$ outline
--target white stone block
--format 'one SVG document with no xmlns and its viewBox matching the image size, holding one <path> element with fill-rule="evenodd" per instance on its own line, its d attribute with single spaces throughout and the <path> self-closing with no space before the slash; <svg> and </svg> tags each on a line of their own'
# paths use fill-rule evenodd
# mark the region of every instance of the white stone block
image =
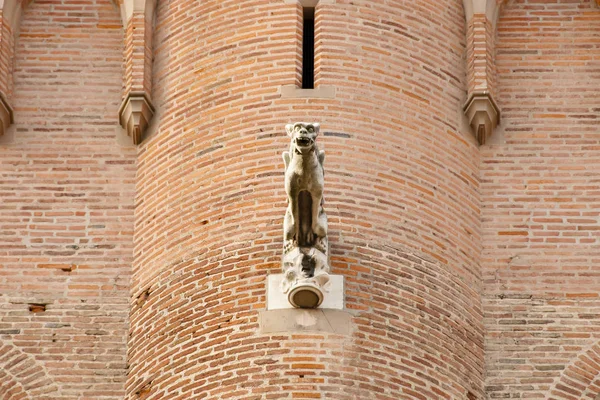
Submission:
<svg viewBox="0 0 600 400">
<path fill-rule="evenodd" d="M 351 335 L 356 328 L 352 321 L 352 314 L 345 310 L 321 309 L 297 309 L 292 309 L 264 310 L 259 312 L 259 327 L 260 333 L 267 334 L 279 332 L 317 332 L 330 333 L 344 335 Z"/>
</svg>

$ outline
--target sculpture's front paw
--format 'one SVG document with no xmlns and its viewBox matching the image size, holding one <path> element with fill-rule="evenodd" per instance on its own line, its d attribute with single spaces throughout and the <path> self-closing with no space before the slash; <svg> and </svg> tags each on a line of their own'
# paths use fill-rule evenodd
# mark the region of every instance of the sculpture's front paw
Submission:
<svg viewBox="0 0 600 400">
<path fill-rule="evenodd" d="M 315 234 L 311 231 L 306 234 L 306 243 L 312 246 L 313 245 L 314 245 L 316 238 Z"/>
<path fill-rule="evenodd" d="M 320 251 L 324 254 L 327 254 L 328 250 L 328 244 L 327 239 L 326 237 L 322 237 L 317 240 L 316 239 L 315 248 Z"/>
<path fill-rule="evenodd" d="M 320 224 L 314 224 L 312 228 L 312 229 L 316 236 L 320 237 L 318 238 L 323 238 L 327 236 L 327 228 Z"/>
<path fill-rule="evenodd" d="M 294 234 L 294 230 L 292 226 L 292 229 L 288 229 L 285 231 L 284 238 L 285 241 L 292 241 L 295 239 Z"/>
</svg>

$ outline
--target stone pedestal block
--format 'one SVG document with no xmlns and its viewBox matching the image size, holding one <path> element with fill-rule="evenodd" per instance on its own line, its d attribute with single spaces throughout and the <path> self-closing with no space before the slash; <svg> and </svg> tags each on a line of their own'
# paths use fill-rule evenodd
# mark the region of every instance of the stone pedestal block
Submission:
<svg viewBox="0 0 600 400">
<path fill-rule="evenodd" d="M 347 311 L 327 309 L 280 309 L 278 310 L 269 310 L 261 311 L 259 315 L 259 327 L 261 333 L 266 334 L 282 332 L 314 332 L 329 333 L 341 335 L 350 335 L 355 328 L 352 322 L 352 314 Z"/>
</svg>

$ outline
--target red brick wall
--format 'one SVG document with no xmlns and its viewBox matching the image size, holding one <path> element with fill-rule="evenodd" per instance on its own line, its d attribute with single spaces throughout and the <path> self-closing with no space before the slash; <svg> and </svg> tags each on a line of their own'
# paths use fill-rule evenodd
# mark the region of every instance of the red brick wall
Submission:
<svg viewBox="0 0 600 400">
<path fill-rule="evenodd" d="M 482 147 L 481 157 L 483 238 L 484 305 L 486 320 L 487 393 L 490 398 L 593 399 L 600 391 L 598 384 L 590 384 L 598 375 L 598 358 L 593 350 L 600 336 L 600 275 L 597 266 L 600 256 L 598 219 L 600 215 L 600 169 L 598 120 L 600 75 L 599 56 L 600 11 L 594 1 L 522 1 L 508 1 L 499 18 L 497 40 L 498 102 L 503 112 L 503 122 L 493 145 Z"/>
<path fill-rule="evenodd" d="M 464 17 L 460 0 L 440 2 L 399 1 L 384 5 L 375 2 L 357 1 L 318 6 L 317 15 L 319 85 L 336 88 L 335 99 L 282 99 L 280 86 L 297 84 L 298 8 L 292 3 L 251 1 L 159 2 L 155 32 L 154 99 L 157 110 L 157 126 L 139 149 L 133 291 L 129 353 L 128 399 L 195 398 L 452 399 L 483 398 L 483 336 L 480 301 L 479 154 L 460 111 L 466 90 Z M 257 313 L 265 308 L 266 275 L 280 272 L 282 222 L 285 206 L 282 153 L 288 146 L 283 124 L 299 120 L 322 122 L 323 133 L 318 142 L 326 152 L 326 209 L 329 219 L 333 272 L 346 276 L 346 306 L 355 314 L 353 335 L 301 334 L 259 335 Z"/>
<path fill-rule="evenodd" d="M 15 53 L 15 131 L 12 143 L 0 147 L 0 365 L 1 399 L 6 400 L 20 399 L 19 390 L 24 390 L 31 399 L 122 399 L 124 395 L 130 266 L 132 261 L 135 149 L 116 145 L 117 114 L 122 88 L 123 62 L 123 31 L 118 10 L 109 0 L 50 0 L 34 2 L 24 11 Z M 29 311 L 29 303 L 46 303 L 46 312 L 34 313 Z"/>
<path fill-rule="evenodd" d="M 477 72 L 467 77 L 465 43 L 481 33 L 482 22 L 467 37 L 461 0 L 376 2 L 356 0 L 319 5 L 316 15 L 316 85 L 335 89 L 335 98 L 285 98 L 280 87 L 299 84 L 301 7 L 281 1 L 159 1 L 154 36 L 154 80 L 150 86 L 149 20 L 123 30 L 117 8 L 107 0 L 35 1 L 25 10 L 14 54 L 14 138 L 0 147 L 0 399 L 113 399 L 206 398 L 441 399 L 530 398 L 576 400 L 598 396 L 600 276 L 594 267 L 598 259 L 599 188 L 597 67 L 600 12 L 594 0 L 558 1 L 514 0 L 506 4 L 498 21 L 495 64 L 491 47 L 486 55 L 485 71 L 498 70 L 497 82 L 489 81 L 504 118 L 489 144 L 478 149 L 461 112 L 468 84 L 479 82 Z M 326 150 L 326 210 L 329 216 L 332 272 L 346 276 L 346 307 L 353 315 L 352 334 L 303 333 L 259 334 L 258 313 L 266 307 L 266 275 L 280 272 L 282 222 L 285 206 L 282 153 L 288 146 L 283 125 L 298 120 L 321 122 L 320 147 Z M 158 113 L 145 141 L 137 150 L 116 145 L 117 113 L 124 86 L 150 91 Z M 2 50 L 0 86 L 11 92 L 12 52 Z M 144 70 L 123 67 L 124 60 L 143 59 Z M 0 47 L 12 46 L 5 26 Z M 131 48 L 124 48 L 124 35 L 136 38 Z M 131 320 L 127 359 L 128 312 Z"/>
</svg>

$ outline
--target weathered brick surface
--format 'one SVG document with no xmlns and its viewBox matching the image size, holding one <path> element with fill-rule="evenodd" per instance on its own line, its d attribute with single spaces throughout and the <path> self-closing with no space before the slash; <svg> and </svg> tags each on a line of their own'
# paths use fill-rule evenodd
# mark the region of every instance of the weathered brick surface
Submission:
<svg viewBox="0 0 600 400">
<path fill-rule="evenodd" d="M 482 190 L 484 303 L 486 326 L 487 391 L 489 398 L 594 399 L 600 388 L 592 383 L 600 372 L 594 350 L 599 338 L 600 306 L 600 274 L 596 267 L 600 258 L 598 220 L 600 214 L 599 193 L 600 169 L 598 124 L 600 69 L 597 60 L 600 55 L 600 11 L 593 1 L 546 1 L 521 0 L 506 3 L 499 19 L 497 45 L 498 101 L 503 112 L 503 124 L 497 133 L 496 144 L 482 148 L 481 163 Z"/>
<path fill-rule="evenodd" d="M 136 195 L 135 261 L 132 282 L 131 338 L 129 342 L 128 399 L 256 398 L 389 399 L 483 399 L 483 344 L 479 260 L 480 248 L 478 150 L 460 114 L 466 87 L 464 17 L 460 0 L 441 3 L 342 1 L 317 7 L 317 85 L 336 87 L 335 99 L 281 98 L 280 86 L 298 84 L 298 6 L 280 1 L 159 1 L 155 32 L 154 101 L 157 108 L 157 126 L 139 150 Z M 346 307 L 355 314 L 352 336 L 286 333 L 262 336 L 258 332 L 258 311 L 265 308 L 266 274 L 280 272 L 282 222 L 285 206 L 281 153 L 289 146 L 283 125 L 294 120 L 320 121 L 325 132 L 319 141 L 326 152 L 326 209 L 329 217 L 333 272 L 347 277 Z"/>
<path fill-rule="evenodd" d="M 118 10 L 109 0 L 51 0 L 33 2 L 24 10 L 15 53 L 15 84 L 14 97 L 16 129 L 12 143 L 0 147 L 0 344 L 0 397 L 4 400 L 29 399 L 123 399 L 125 378 L 129 279 L 132 259 L 135 149 L 119 147 L 115 142 L 119 124 L 116 117 L 122 90 L 123 62 L 123 31 Z"/>
<path fill-rule="evenodd" d="M 58 388 L 56 383 L 52 380 L 47 371 L 41 364 L 35 360 L 34 356 L 27 354 L 13 344 L 3 342 L 0 346 L 0 362 L 3 367 L 0 371 L 0 398 L 8 400 L 27 399 L 32 398 L 41 399 L 53 397 L 57 395 Z M 18 329 L 13 329 L 13 331 L 18 331 Z"/>
<path fill-rule="evenodd" d="M 335 98 L 290 98 L 281 96 L 281 86 L 301 85 L 301 6 L 283 1 L 159 1 L 156 21 L 147 20 L 143 9 L 126 3 L 133 14 L 124 30 L 116 6 L 107 0 L 45 0 L 26 5 L 14 53 L 10 25 L 2 23 L 0 46 L 0 89 L 11 96 L 17 118 L 13 142 L 1 145 L 0 159 L 0 399 L 383 399 L 451 399 L 518 398 L 568 400 L 596 399 L 600 391 L 600 274 L 593 269 L 598 260 L 599 185 L 598 104 L 600 8 L 593 0 L 513 0 L 503 7 L 494 39 L 491 21 L 478 14 L 466 25 L 460 0 L 375 2 L 363 0 L 325 2 L 316 7 L 315 86 L 334 88 Z M 285 206 L 281 152 L 288 148 L 283 124 L 298 120 L 322 122 L 320 145 L 326 152 L 326 208 L 329 218 L 333 272 L 346 278 L 346 307 L 353 316 L 352 334 L 302 333 L 259 334 L 258 313 L 266 307 L 266 275 L 280 271 L 281 227 Z M 123 95 L 132 90 L 151 94 L 158 111 L 151 132 L 138 150 L 117 146 L 117 110 Z M 504 120 L 489 144 L 478 149 L 461 112 L 467 92 L 478 87 L 493 91 Z"/>
</svg>

